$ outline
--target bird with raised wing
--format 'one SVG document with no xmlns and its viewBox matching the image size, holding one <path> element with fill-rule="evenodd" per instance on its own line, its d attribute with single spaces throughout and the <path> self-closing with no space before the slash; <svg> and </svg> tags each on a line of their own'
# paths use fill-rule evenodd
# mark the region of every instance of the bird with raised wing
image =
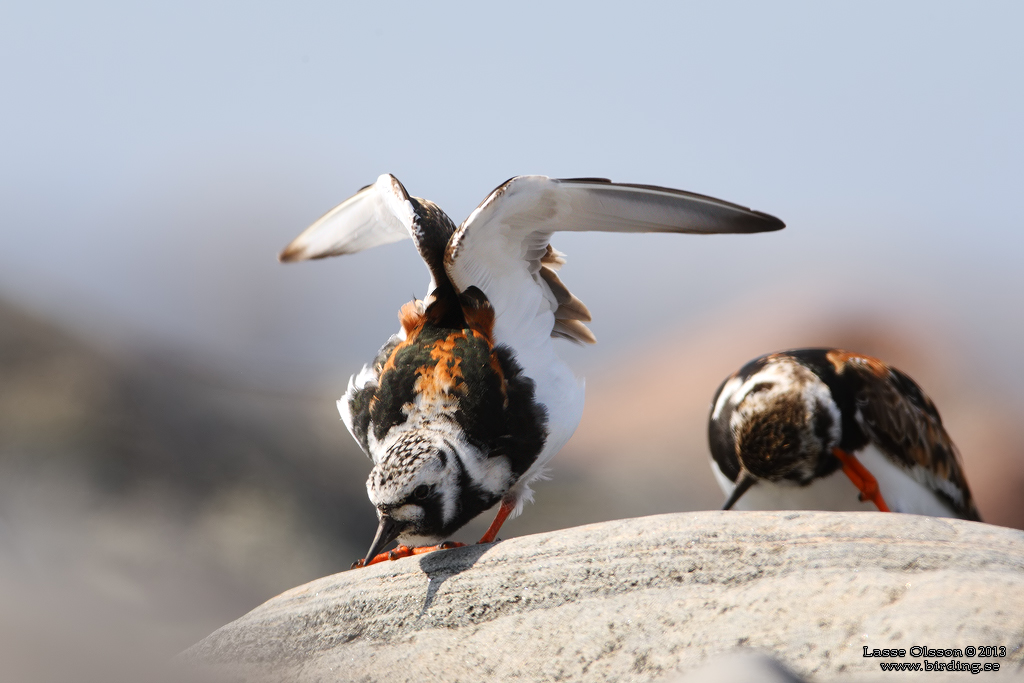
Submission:
<svg viewBox="0 0 1024 683">
<path fill-rule="evenodd" d="M 316 221 L 281 252 L 280 261 L 297 261 L 352 253 L 411 237 L 431 276 L 425 297 L 405 304 L 399 313 L 400 329 L 381 349 L 375 359 L 352 378 L 338 406 L 343 421 L 373 464 L 367 483 L 368 495 L 378 514 L 379 526 L 362 565 L 452 546 L 442 542 L 477 515 L 500 503 L 495 519 L 480 542 L 493 542 L 503 522 L 532 498 L 531 485 L 577 428 L 583 410 L 584 384 L 556 354 L 553 337 L 593 344 L 589 309 L 564 285 L 556 272 L 566 261 L 548 242 L 554 231 L 713 233 L 754 233 L 782 229 L 784 224 L 772 216 L 709 197 L 661 187 L 613 183 L 600 178 L 554 179 L 543 176 L 517 176 L 497 187 L 458 228 L 433 202 L 410 196 L 395 176 L 383 175 Z M 395 540 L 401 544 L 389 553 L 380 552 Z"/>
<path fill-rule="evenodd" d="M 812 348 L 768 354 L 748 363 L 724 381 L 713 398 L 708 430 L 712 469 L 727 499 L 723 509 L 760 510 L 806 509 L 819 510 L 881 510 L 980 521 L 956 448 L 943 426 L 937 409 L 916 383 L 903 372 L 875 358 L 838 349 Z"/>
</svg>

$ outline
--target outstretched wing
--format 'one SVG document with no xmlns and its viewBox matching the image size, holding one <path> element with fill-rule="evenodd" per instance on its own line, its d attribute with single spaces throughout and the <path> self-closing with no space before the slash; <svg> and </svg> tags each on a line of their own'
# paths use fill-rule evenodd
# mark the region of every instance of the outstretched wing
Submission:
<svg viewBox="0 0 1024 683">
<path fill-rule="evenodd" d="M 565 260 L 548 242 L 555 231 L 745 233 L 777 230 L 785 226 L 778 219 L 717 199 L 666 188 L 612 183 L 603 179 L 553 179 L 543 176 L 517 176 L 498 187 L 479 205 L 449 240 L 444 262 L 448 277 L 459 293 L 474 285 L 485 294 L 495 312 L 493 336 L 496 343 L 510 347 L 526 376 L 535 382 L 536 401 L 547 410 L 549 434 L 542 452 L 521 481 L 528 482 L 542 471 L 544 464 L 569 440 L 583 412 L 583 387 L 554 351 L 551 337 L 564 337 L 584 343 L 595 340 L 583 323 L 590 320 L 589 311 L 558 278 L 555 271 Z"/>
<path fill-rule="evenodd" d="M 373 247 L 413 237 L 414 208 L 404 187 L 393 175 L 385 174 L 378 177 L 376 182 L 363 188 L 316 221 L 289 244 L 278 256 L 281 262 L 292 262 L 354 253 Z"/>
<path fill-rule="evenodd" d="M 428 295 L 438 286 L 448 287 L 448 278 L 443 265 L 445 249 L 456 228 L 448 216 L 430 201 L 410 196 L 400 182 L 393 175 L 383 174 L 373 184 L 365 187 L 315 222 L 281 252 L 278 259 L 284 262 L 306 260 L 353 253 L 377 246 L 411 238 L 431 274 Z"/>
<path fill-rule="evenodd" d="M 466 220 L 451 239 L 444 260 L 449 277 L 460 292 L 475 284 L 486 294 L 496 313 L 495 340 L 516 347 L 553 334 L 581 341 L 594 341 L 581 321 L 590 320 L 589 313 L 553 273 L 562 260 L 549 246 L 549 237 L 556 231 L 655 232 L 711 234 L 718 233 L 753 233 L 782 229 L 785 224 L 772 216 L 714 198 L 672 189 L 645 185 L 619 184 L 603 179 L 553 179 L 543 176 L 518 176 L 497 187 Z"/>
<path fill-rule="evenodd" d="M 446 278 L 441 262 L 444 247 L 455 226 L 430 203 L 409 196 L 402 184 L 393 176 L 384 173 L 374 184 L 365 187 L 317 220 L 282 251 L 278 258 L 283 262 L 299 261 L 353 253 L 377 246 L 411 238 L 427 264 L 432 276 L 428 291 L 434 291 L 438 277 Z M 343 421 L 364 452 L 371 456 L 368 440 L 369 407 L 377 389 L 382 365 L 396 345 L 406 337 L 404 325 L 380 351 L 375 361 L 351 378 L 346 392 L 337 405 Z"/>
<path fill-rule="evenodd" d="M 956 512 L 968 519 L 980 520 L 980 516 L 972 499 L 956 447 L 943 426 L 937 408 L 913 380 L 901 371 L 873 358 L 847 352 L 831 351 L 828 359 L 835 364 L 841 363 L 845 372 L 855 373 L 863 383 L 856 399 L 860 417 L 859 422 L 869 439 L 884 453 L 950 502 Z"/>
</svg>

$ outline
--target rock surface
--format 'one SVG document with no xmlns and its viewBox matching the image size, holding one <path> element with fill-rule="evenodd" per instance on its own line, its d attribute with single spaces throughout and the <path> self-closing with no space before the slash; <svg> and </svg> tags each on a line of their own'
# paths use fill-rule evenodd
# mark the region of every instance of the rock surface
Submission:
<svg viewBox="0 0 1024 683">
<path fill-rule="evenodd" d="M 769 512 L 697 512 L 616 521 L 429 554 L 329 576 L 285 592 L 189 648 L 181 657 L 189 664 L 239 680 L 340 681 L 647 681 L 671 678 L 739 649 L 768 652 L 799 675 L 816 680 L 886 680 L 894 674 L 880 672 L 879 661 L 949 661 L 951 657 L 864 658 L 862 648 L 1004 646 L 1005 658 L 954 657 L 962 662 L 999 662 L 1000 674 L 986 672 L 985 680 L 1020 679 L 1024 668 L 1024 532 L 971 522 L 882 513 Z M 961 680 L 968 673 L 921 673 L 930 680 Z"/>
</svg>

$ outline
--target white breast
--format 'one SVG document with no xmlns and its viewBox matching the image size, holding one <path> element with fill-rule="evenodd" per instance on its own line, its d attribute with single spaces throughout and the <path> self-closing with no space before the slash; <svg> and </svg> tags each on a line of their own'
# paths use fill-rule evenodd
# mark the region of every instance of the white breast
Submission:
<svg viewBox="0 0 1024 683">
<path fill-rule="evenodd" d="M 800 486 L 794 483 L 760 481 L 749 489 L 733 507 L 738 510 L 815 510 L 838 511 L 878 511 L 874 503 L 858 501 L 859 491 L 842 471 L 838 470 L 829 476 L 816 480 L 807 486 Z M 914 478 L 911 473 L 895 464 L 874 447 L 870 446 L 855 455 L 876 479 L 882 496 L 892 511 L 940 517 L 957 517 L 952 508 L 935 495 L 934 491 Z M 712 470 L 726 496 L 730 495 L 735 486 L 721 471 L 716 462 L 711 460 Z"/>
<path fill-rule="evenodd" d="M 533 349 L 516 349 L 516 360 L 523 366 L 524 374 L 535 381 L 535 400 L 545 407 L 548 419 L 547 426 L 548 432 L 544 447 L 533 464 L 514 487 L 514 493 L 520 501 L 531 500 L 530 483 L 543 476 L 545 466 L 572 436 L 581 419 L 584 405 L 585 386 L 583 380 L 577 377 L 565 362 L 558 357 L 554 350 L 551 337 L 541 337 Z"/>
</svg>

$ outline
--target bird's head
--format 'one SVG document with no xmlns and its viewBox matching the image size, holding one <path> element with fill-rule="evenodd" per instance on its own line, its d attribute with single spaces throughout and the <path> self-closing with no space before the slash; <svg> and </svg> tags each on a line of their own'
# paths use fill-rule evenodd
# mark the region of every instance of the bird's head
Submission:
<svg viewBox="0 0 1024 683">
<path fill-rule="evenodd" d="M 758 479 L 808 481 L 818 472 L 824 460 L 841 438 L 841 421 L 838 409 L 827 386 L 810 370 L 792 359 L 780 358 L 766 364 L 737 385 L 730 401 L 732 409 L 729 421 L 737 457 L 742 468 Z"/>
<path fill-rule="evenodd" d="M 499 490 L 491 493 L 483 489 L 472 473 L 467 471 L 463 461 L 477 462 L 481 459 L 478 454 L 468 452 L 474 447 L 431 429 L 414 429 L 397 436 L 385 449 L 383 455 L 372 470 L 367 481 L 368 496 L 376 508 L 379 524 L 375 537 L 366 557 L 367 562 L 394 540 L 407 545 L 425 545 L 442 541 L 473 517 L 494 504 L 505 490 Z M 458 449 L 467 451 L 461 458 Z"/>
</svg>

